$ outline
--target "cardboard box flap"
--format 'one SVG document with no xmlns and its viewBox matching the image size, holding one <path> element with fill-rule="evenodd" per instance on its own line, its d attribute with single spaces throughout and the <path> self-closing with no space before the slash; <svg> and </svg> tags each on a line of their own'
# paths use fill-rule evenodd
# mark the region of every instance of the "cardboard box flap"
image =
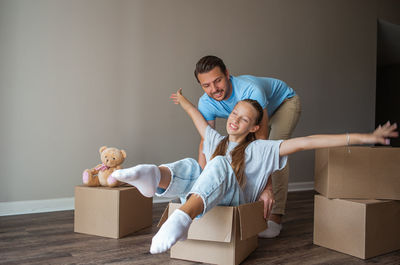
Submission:
<svg viewBox="0 0 400 265">
<path fill-rule="evenodd" d="M 379 204 L 383 202 L 388 202 L 391 200 L 383 200 L 367 199 L 346 199 L 346 201 L 362 204 L 366 205 Z"/>
<path fill-rule="evenodd" d="M 194 219 L 189 229 L 188 235 L 188 239 L 197 240 L 209 241 L 222 242 L 231 242 L 232 236 L 233 217 L 234 211 L 234 207 L 224 206 L 216 206 L 199 219 Z M 170 203 L 169 208 L 169 215 L 171 215 L 174 210 L 179 208 L 181 204 L 174 203 Z"/>
<path fill-rule="evenodd" d="M 266 221 L 263 217 L 263 210 L 264 204 L 262 201 L 258 201 L 258 202 L 240 205 L 238 207 L 239 216 L 240 222 L 240 226 L 241 240 L 247 239 L 253 236 L 266 229 L 267 225 Z"/>
<path fill-rule="evenodd" d="M 157 225 L 157 227 L 161 227 L 164 222 L 168 219 L 168 214 L 169 206 L 168 204 L 164 211 Z"/>
</svg>

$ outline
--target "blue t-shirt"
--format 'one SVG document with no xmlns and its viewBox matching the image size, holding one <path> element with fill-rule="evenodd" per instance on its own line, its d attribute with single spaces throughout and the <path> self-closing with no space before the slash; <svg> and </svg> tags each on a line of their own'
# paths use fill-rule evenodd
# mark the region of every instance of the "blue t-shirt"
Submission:
<svg viewBox="0 0 400 265">
<path fill-rule="evenodd" d="M 232 111 L 237 102 L 244 99 L 251 99 L 256 100 L 259 102 L 263 109 L 267 108 L 268 114 L 270 117 L 285 99 L 293 97 L 295 94 L 294 90 L 288 86 L 285 82 L 277 79 L 265 77 L 257 77 L 249 75 L 236 76 L 238 77 L 230 76 L 230 78 L 232 85 L 232 93 L 229 99 L 217 101 L 208 96 L 205 92 L 200 98 L 198 104 L 198 108 L 206 120 L 215 120 L 217 117 L 226 119 Z"/>
<path fill-rule="evenodd" d="M 255 140 L 246 147 L 245 154 L 245 166 L 246 184 L 243 190 L 244 197 L 246 202 L 255 202 L 259 197 L 266 185 L 269 177 L 272 173 L 278 170 L 282 170 L 285 166 L 287 162 L 287 156 L 280 156 L 279 153 L 280 145 L 283 140 Z M 205 155 L 207 163 L 208 163 L 220 141 L 225 137 L 220 135 L 217 131 L 208 126 L 206 130 L 203 146 L 203 152 Z M 231 158 L 230 153 L 238 144 L 234 142 L 229 142 L 228 148 L 225 156 L 231 164 Z"/>
</svg>

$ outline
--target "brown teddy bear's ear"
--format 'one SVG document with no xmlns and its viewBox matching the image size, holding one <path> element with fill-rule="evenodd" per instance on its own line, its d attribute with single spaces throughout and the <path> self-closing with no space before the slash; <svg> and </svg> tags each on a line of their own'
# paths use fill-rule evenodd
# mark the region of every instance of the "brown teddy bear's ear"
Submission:
<svg viewBox="0 0 400 265">
<path fill-rule="evenodd" d="M 102 146 L 99 150 L 100 154 L 106 149 L 107 149 L 107 146 Z"/>
<path fill-rule="evenodd" d="M 121 152 L 124 159 L 127 157 L 125 156 L 127 156 L 125 151 L 124 150 L 120 150 L 120 152 Z"/>
</svg>

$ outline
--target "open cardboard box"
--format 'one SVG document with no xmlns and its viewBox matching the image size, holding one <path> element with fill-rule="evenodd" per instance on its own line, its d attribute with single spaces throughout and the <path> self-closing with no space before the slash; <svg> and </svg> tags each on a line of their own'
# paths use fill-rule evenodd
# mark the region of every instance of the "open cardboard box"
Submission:
<svg viewBox="0 0 400 265">
<path fill-rule="evenodd" d="M 400 200 L 400 148 L 386 147 L 339 147 L 337 148 L 329 148 L 319 149 L 315 151 L 315 190 L 329 198 L 366 199 L 383 199 Z"/>
<path fill-rule="evenodd" d="M 144 228 L 152 225 L 152 198 L 146 198 L 134 187 L 116 187 L 114 188 L 102 187 L 75 186 L 75 193 L 74 232 L 113 238 L 120 238 Z"/>
<path fill-rule="evenodd" d="M 314 208 L 314 244 L 354 256 L 362 259 L 366 259 L 400 249 L 400 201 L 376 200 L 357 200 L 329 199 L 320 195 L 316 195 Z"/>
<path fill-rule="evenodd" d="M 263 217 L 263 202 L 259 201 L 234 207 L 228 206 L 218 206 L 206 213 L 203 217 L 194 220 L 189 229 L 187 240 L 177 242 L 171 249 L 170 256 L 173 258 L 217 264 L 238 264 L 244 260 L 249 254 L 255 250 L 258 245 L 258 241 L 257 234 L 267 228 L 266 222 Z M 162 225 L 175 209 L 177 209 L 182 205 L 177 203 L 170 203 L 162 216 L 158 226 Z"/>
</svg>

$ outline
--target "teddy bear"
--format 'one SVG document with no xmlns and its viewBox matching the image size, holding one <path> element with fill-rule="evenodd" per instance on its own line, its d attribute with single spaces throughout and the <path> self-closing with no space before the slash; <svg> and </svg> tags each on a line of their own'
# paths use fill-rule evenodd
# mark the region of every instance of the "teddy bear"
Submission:
<svg viewBox="0 0 400 265">
<path fill-rule="evenodd" d="M 121 165 L 124 161 L 126 157 L 126 151 L 111 147 L 102 146 L 99 150 L 102 163 L 91 169 L 84 170 L 82 177 L 84 184 L 91 187 L 102 186 L 113 187 L 120 186 L 121 182 L 112 177 L 111 175 L 114 171 L 122 168 Z"/>
</svg>

